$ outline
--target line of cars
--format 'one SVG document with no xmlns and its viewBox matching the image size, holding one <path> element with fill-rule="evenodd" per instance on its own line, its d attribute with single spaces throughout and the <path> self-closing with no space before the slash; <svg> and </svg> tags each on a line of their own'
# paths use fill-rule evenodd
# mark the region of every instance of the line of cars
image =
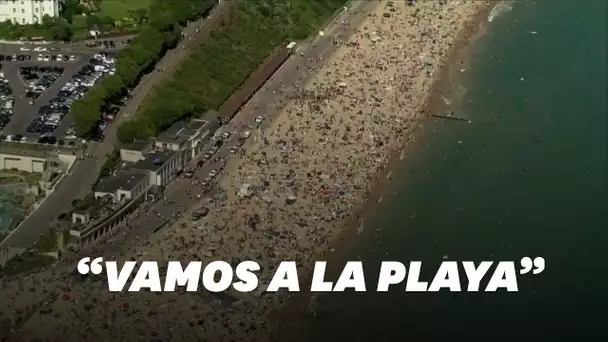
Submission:
<svg viewBox="0 0 608 342">
<path fill-rule="evenodd" d="M 40 62 L 61 61 L 67 62 L 68 61 L 75 61 L 77 56 L 73 55 L 52 54 L 38 54 L 36 60 Z"/>
<path fill-rule="evenodd" d="M 71 79 L 62 86 L 55 97 L 49 101 L 49 104 L 40 107 L 37 115 L 26 129 L 27 133 L 37 133 L 42 134 L 38 142 L 47 143 L 54 143 L 56 139 L 53 134 L 64 117 L 69 111 L 73 102 L 78 99 L 84 96 L 88 90 L 96 84 L 105 74 L 115 72 L 115 63 L 114 54 L 107 52 L 102 52 L 95 55 L 88 64 L 84 65 Z M 71 141 L 76 139 L 74 130 L 71 126 L 65 133 L 64 139 Z"/>
<path fill-rule="evenodd" d="M 217 153 L 222 146 L 223 146 L 225 141 L 229 140 L 232 135 L 231 132 L 226 131 L 220 133 L 219 136 L 214 137 L 214 143 L 206 153 L 202 157 L 198 164 L 199 167 L 203 165 L 204 162 L 210 159 L 213 155 Z M 239 134 L 236 141 L 232 147 L 230 147 L 229 152 L 233 154 L 237 153 L 244 144 L 247 139 L 251 136 L 251 132 L 248 130 Z M 259 128 L 264 119 L 261 115 L 255 118 L 253 125 L 249 125 L 248 128 L 253 129 Z"/>
<path fill-rule="evenodd" d="M 59 62 L 61 61 L 65 62 L 72 61 L 76 61 L 77 57 L 74 55 L 65 55 L 60 53 L 58 54 L 38 54 L 35 60 L 41 62 L 48 62 L 55 61 Z M 28 54 L 18 54 L 6 55 L 0 54 L 0 62 L 25 61 L 29 61 L 34 60 L 32 56 Z"/>
<path fill-rule="evenodd" d="M 10 121 L 13 115 L 13 109 L 15 101 L 13 94 L 12 88 L 11 88 L 8 80 L 4 78 L 4 75 L 0 73 L 0 130 L 2 130 Z"/>
<path fill-rule="evenodd" d="M 132 40 L 131 39 L 128 39 L 120 41 L 119 40 L 118 44 L 114 41 L 111 40 L 95 41 L 87 43 L 86 46 L 90 48 L 101 47 L 105 48 L 106 49 L 113 49 L 117 48 L 117 44 L 120 47 L 126 46 L 130 44 Z"/>
<path fill-rule="evenodd" d="M 27 61 L 32 60 L 32 56 L 28 55 L 20 54 L 16 54 L 8 55 L 0 54 L 0 62 L 4 62 L 21 61 Z"/>
<path fill-rule="evenodd" d="M 206 162 L 213 159 L 214 162 L 219 162 L 219 166 L 211 170 L 205 178 L 200 182 L 204 186 L 208 186 L 224 167 L 228 163 L 226 158 L 213 157 L 224 144 L 224 142 L 229 140 L 232 136 L 232 132 L 221 132 L 218 137 L 214 137 L 214 142 L 207 152 L 203 154 L 202 158 L 197 163 L 197 167 L 203 167 Z M 228 151 L 233 154 L 237 153 L 251 135 L 251 131 L 244 131 L 238 135 L 237 139 L 233 146 Z M 264 118 L 260 116 L 256 117 L 253 125 L 249 125 L 250 129 L 259 128 Z M 193 177 L 194 171 L 192 170 L 186 170 L 186 177 Z"/>
<path fill-rule="evenodd" d="M 34 104 L 34 101 L 47 89 L 62 76 L 64 72 L 64 68 L 58 67 L 48 67 L 28 66 L 19 68 L 20 77 L 26 85 L 26 98 L 28 98 L 30 104 Z"/>
</svg>

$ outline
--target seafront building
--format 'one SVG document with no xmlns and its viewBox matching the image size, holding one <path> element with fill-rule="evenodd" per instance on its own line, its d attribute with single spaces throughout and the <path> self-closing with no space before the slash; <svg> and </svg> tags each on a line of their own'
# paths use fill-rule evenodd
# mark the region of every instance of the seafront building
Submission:
<svg viewBox="0 0 608 342">
<path fill-rule="evenodd" d="M 31 144 L 4 142 L 0 142 L 0 171 L 4 174 L 13 174 L 18 175 L 23 173 L 30 174 L 40 174 L 40 183 L 47 194 L 54 190 L 54 185 L 62 178 L 67 175 L 77 159 L 76 153 L 77 149 L 71 148 L 54 149 L 48 147 Z"/>
<path fill-rule="evenodd" d="M 0 0 L 0 21 L 4 22 L 7 21 L 22 25 L 29 24 L 41 23 L 44 16 L 47 15 L 51 17 L 59 17 L 62 6 L 63 0 Z"/>
<path fill-rule="evenodd" d="M 150 141 L 135 141 L 120 150 L 120 166 L 110 175 L 101 179 L 94 189 L 93 196 L 87 203 L 83 203 L 73 210 L 70 225 L 70 235 L 77 239 L 77 244 L 82 247 L 93 244 L 101 239 L 114 234 L 126 225 L 130 214 L 142 203 L 149 199 L 150 195 L 157 193 L 168 184 L 209 144 L 214 133 L 220 126 L 219 115 L 214 111 L 209 111 L 200 119 L 193 120 L 189 122 L 178 122 L 160 135 Z"/>
</svg>

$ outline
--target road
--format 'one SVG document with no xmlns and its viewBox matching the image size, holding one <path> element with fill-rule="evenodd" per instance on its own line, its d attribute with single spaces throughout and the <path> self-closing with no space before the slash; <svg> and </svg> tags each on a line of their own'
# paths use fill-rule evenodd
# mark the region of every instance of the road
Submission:
<svg viewBox="0 0 608 342">
<path fill-rule="evenodd" d="M 18 61 L 5 63 L 2 69 L 6 78 L 11 86 L 15 100 L 14 113 L 9 123 L 3 130 L 3 135 L 16 134 L 21 134 L 28 137 L 32 141 L 36 141 L 40 135 L 36 133 L 25 133 L 27 127 L 38 114 L 38 109 L 42 106 L 48 104 L 50 100 L 56 96 L 60 88 L 67 82 L 88 62 L 89 56 L 85 55 L 78 55 L 76 61 L 58 62 Z M 29 104 L 29 100 L 25 98 L 26 90 L 25 85 L 20 75 L 20 67 L 39 66 L 60 67 L 64 68 L 64 72 L 62 76 L 43 92 L 39 98 L 33 104 Z M 60 134 L 64 133 L 67 127 L 63 127 L 63 133 L 60 126 L 55 134 Z M 62 126 L 66 126 L 70 123 L 63 124 L 70 119 L 66 117 L 61 122 Z"/>
<path fill-rule="evenodd" d="M 271 126 L 272 122 L 280 113 L 282 108 L 286 103 L 285 99 L 295 94 L 298 88 L 302 88 L 311 76 L 315 74 L 314 70 L 319 60 L 326 60 L 337 49 L 333 42 L 335 37 L 347 37 L 351 35 L 354 27 L 359 27 L 369 9 L 377 6 L 373 2 L 363 1 L 354 1 L 350 10 L 338 16 L 336 20 L 324 30 L 324 36 L 317 36 L 312 41 L 301 44 L 297 49 L 297 53 L 288 59 L 283 65 L 264 85 L 234 118 L 234 119 L 221 129 L 224 132 L 232 132 L 231 136 L 222 146 L 214 157 L 221 159 L 238 158 L 238 154 L 232 154 L 228 151 L 233 145 L 240 133 L 249 130 L 252 134 L 243 148 L 246 149 L 253 144 L 263 143 L 260 138 L 264 130 Z M 207 162 L 201 168 L 196 167 L 197 159 L 193 159 L 188 167 L 197 170 L 192 178 L 180 177 L 169 184 L 164 191 L 166 202 L 160 201 L 153 204 L 147 210 L 151 215 L 141 217 L 131 223 L 130 236 L 117 236 L 111 244 L 107 243 L 96 247 L 96 252 L 106 252 L 108 256 L 118 253 L 127 246 L 120 243 L 136 235 L 138 240 L 145 241 L 152 235 L 155 229 L 169 218 L 178 210 L 185 212 L 195 208 L 201 201 L 195 196 L 202 193 L 204 188 L 200 183 L 209 173 L 213 169 L 219 170 L 220 161 L 216 162 L 211 161 Z M 257 116 L 261 116 L 265 118 L 258 130 L 247 127 L 253 125 Z M 214 178 L 215 182 L 222 177 L 221 172 Z M 346 26 L 339 23 L 347 22 Z M 208 151 L 204 150 L 201 155 Z"/>
<path fill-rule="evenodd" d="M 48 229 L 49 223 L 60 214 L 69 210 L 74 199 L 83 197 L 91 191 L 91 187 L 97 179 L 102 166 L 117 143 L 116 134 L 119 123 L 128 117 L 127 113 L 134 113 L 145 98 L 146 93 L 155 85 L 162 81 L 166 73 L 161 73 L 155 71 L 143 77 L 140 83 L 132 92 L 133 99 L 120 112 L 116 123 L 110 126 L 106 139 L 101 144 L 93 144 L 93 157 L 78 161 L 71 171 L 72 175 L 67 177 L 58 184 L 53 193 L 4 240 L 0 244 L 0 265 L 19 253 L 19 249 L 30 248 L 37 238 Z M 196 36 L 211 18 L 227 8 L 229 2 L 222 2 L 213 9 L 208 17 L 191 23 L 182 30 L 183 34 L 193 39 L 185 38 L 175 50 L 170 51 L 157 63 L 157 67 L 162 67 L 166 72 L 182 62 L 187 56 L 188 48 L 197 44 Z"/>
<path fill-rule="evenodd" d="M 86 47 L 85 42 L 67 43 L 52 43 L 46 44 L 24 43 L 14 43 L 0 42 L 0 54 L 8 55 L 16 54 L 37 53 L 50 54 L 62 52 L 67 53 L 74 54 L 78 53 L 91 55 L 101 51 L 117 51 L 125 47 L 125 46 L 119 43 L 115 45 L 116 47 L 107 49 L 102 46 L 98 47 L 91 47 L 93 48 Z M 129 36 L 127 37 L 123 37 L 112 39 L 107 39 L 119 42 L 129 38 L 133 38 L 133 36 Z M 47 49 L 47 51 L 37 52 L 32 50 L 37 47 L 42 47 Z M 20 49 L 25 47 L 32 51 L 23 51 Z M 51 48 L 56 48 L 58 51 L 50 51 Z"/>
<path fill-rule="evenodd" d="M 132 98 L 126 106 L 122 108 L 118 115 L 116 120 L 109 128 L 106 134 L 104 141 L 94 146 L 93 153 L 98 162 L 94 170 L 89 171 L 87 184 L 79 189 L 75 197 L 84 197 L 89 192 L 93 183 L 97 180 L 97 176 L 107 156 L 111 154 L 115 147 L 118 146 L 117 131 L 122 122 L 131 118 L 145 100 L 146 96 L 153 88 L 153 87 L 172 75 L 172 70 L 180 65 L 188 55 L 189 49 L 199 43 L 195 37 L 197 33 L 201 33 L 203 28 L 218 15 L 222 11 L 226 10 L 229 4 L 225 2 L 217 5 L 210 13 L 208 17 L 195 22 L 191 22 L 189 26 L 185 27 L 182 32 L 185 37 L 176 48 L 168 52 L 156 65 L 156 69 L 163 69 L 165 72 L 154 71 L 144 76 L 131 93 Z"/>
</svg>

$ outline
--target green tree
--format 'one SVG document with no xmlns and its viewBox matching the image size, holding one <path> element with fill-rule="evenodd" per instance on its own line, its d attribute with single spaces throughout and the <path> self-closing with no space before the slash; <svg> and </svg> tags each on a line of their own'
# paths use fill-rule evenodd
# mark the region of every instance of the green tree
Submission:
<svg viewBox="0 0 608 342">
<path fill-rule="evenodd" d="M 83 9 L 78 0 L 67 0 L 64 2 L 62 14 L 63 18 L 65 18 L 68 23 L 72 24 L 73 17 L 76 15 L 79 15 L 83 13 Z"/>
<path fill-rule="evenodd" d="M 142 8 L 130 11 L 129 12 L 129 16 L 136 22 L 141 25 L 145 23 L 148 19 L 148 11 L 145 9 L 140 9 Z"/>
<path fill-rule="evenodd" d="M 123 123 L 118 129 L 117 134 L 118 138 L 121 143 L 126 144 L 130 143 L 136 140 L 146 140 L 152 136 L 153 136 L 155 132 L 149 119 L 144 117 L 139 119 L 130 120 Z"/>
<path fill-rule="evenodd" d="M 116 74 L 110 75 L 105 77 L 101 83 L 105 90 L 106 98 L 112 98 L 123 94 L 126 88 L 121 78 Z"/>
<path fill-rule="evenodd" d="M 100 112 L 98 107 L 92 102 L 84 98 L 74 102 L 70 110 L 74 123 L 74 127 L 77 135 L 84 137 L 89 136 L 100 118 Z"/>
<path fill-rule="evenodd" d="M 131 87 L 135 85 L 138 80 L 140 75 L 140 71 L 139 67 L 135 61 L 129 57 L 127 56 L 121 58 L 117 58 L 116 69 L 116 73 L 122 80 L 127 87 Z"/>
<path fill-rule="evenodd" d="M 86 22 L 88 29 L 92 29 L 96 27 L 99 29 L 103 28 L 102 27 L 101 19 L 96 15 L 94 14 L 90 14 L 86 16 Z"/>
<path fill-rule="evenodd" d="M 55 23 L 50 29 L 50 30 L 53 40 L 66 41 L 70 41 L 73 33 L 71 27 L 68 22 L 65 21 L 61 19 L 57 19 Z"/>
<path fill-rule="evenodd" d="M 108 31 L 112 30 L 115 26 L 115 19 L 111 17 L 108 16 L 104 16 L 100 18 L 100 29 L 102 29 L 104 31 Z"/>
<path fill-rule="evenodd" d="M 149 25 L 153 28 L 163 32 L 170 31 L 172 30 L 174 26 L 178 24 L 173 14 L 169 11 L 164 11 L 166 12 L 160 11 L 162 12 L 151 12 L 149 15 Z"/>
</svg>

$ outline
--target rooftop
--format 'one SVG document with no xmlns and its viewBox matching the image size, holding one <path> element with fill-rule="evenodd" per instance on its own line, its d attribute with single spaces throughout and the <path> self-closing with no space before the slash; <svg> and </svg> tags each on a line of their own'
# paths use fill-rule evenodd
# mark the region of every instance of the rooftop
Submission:
<svg viewBox="0 0 608 342">
<path fill-rule="evenodd" d="M 208 120 L 195 119 L 190 122 L 182 121 L 177 122 L 170 127 L 165 131 L 160 134 L 156 139 L 158 142 L 167 143 L 174 143 L 181 144 L 187 141 L 193 137 L 201 131 L 209 122 Z M 208 111 L 203 117 L 211 116 Z"/>
<path fill-rule="evenodd" d="M 120 170 L 117 174 L 102 178 L 99 183 L 95 188 L 95 192 L 113 193 L 120 190 L 130 191 L 146 177 L 149 176 L 147 172 L 140 170 L 134 170 L 130 169 L 128 170 Z"/>
<path fill-rule="evenodd" d="M 5 154 L 17 156 L 45 159 L 54 153 L 52 150 L 43 149 L 21 148 L 17 146 L 10 146 L 0 145 L 0 154 Z M 25 144 L 21 144 L 25 147 L 30 147 Z"/>
<path fill-rule="evenodd" d="M 2 141 L 0 141 L 0 153 L 43 158 L 49 154 L 68 154 L 70 155 L 74 153 L 79 152 L 80 148 L 73 146 L 46 145 L 46 144 L 29 143 Z"/>
<path fill-rule="evenodd" d="M 135 140 L 123 148 L 123 149 L 127 150 L 136 151 L 143 151 L 147 149 L 150 144 L 148 141 L 140 140 Z"/>
<path fill-rule="evenodd" d="M 173 143 L 180 144 L 188 140 L 190 136 L 185 136 L 180 133 L 186 128 L 186 122 L 180 121 L 175 123 L 170 127 L 159 135 L 156 139 L 156 141 L 167 143 Z"/>
<path fill-rule="evenodd" d="M 132 165 L 132 168 L 137 170 L 152 171 L 156 171 L 173 156 L 176 152 L 169 150 L 164 150 L 162 151 L 156 151 L 145 155 L 145 159 L 139 161 Z"/>
<path fill-rule="evenodd" d="M 113 203 L 113 197 L 109 196 L 105 196 L 97 199 L 92 199 L 87 208 L 80 209 L 74 210 L 74 213 L 81 214 L 89 214 L 90 221 L 84 225 L 77 223 L 71 225 L 71 229 L 81 231 L 85 231 L 91 227 L 93 227 L 102 221 L 114 214 L 118 210 L 122 207 L 128 202 L 123 201 L 119 203 Z"/>
<path fill-rule="evenodd" d="M 112 209 L 113 203 L 113 199 L 109 196 L 105 196 L 100 198 L 96 198 L 92 197 L 87 200 L 83 200 L 80 204 L 79 202 L 77 206 L 72 213 L 81 214 L 89 214 L 92 220 L 104 215 L 105 212 Z"/>
<path fill-rule="evenodd" d="M 211 109 L 207 111 L 200 117 L 200 121 L 201 120 L 208 122 L 211 122 L 220 118 L 220 113 L 212 109 Z"/>
</svg>

